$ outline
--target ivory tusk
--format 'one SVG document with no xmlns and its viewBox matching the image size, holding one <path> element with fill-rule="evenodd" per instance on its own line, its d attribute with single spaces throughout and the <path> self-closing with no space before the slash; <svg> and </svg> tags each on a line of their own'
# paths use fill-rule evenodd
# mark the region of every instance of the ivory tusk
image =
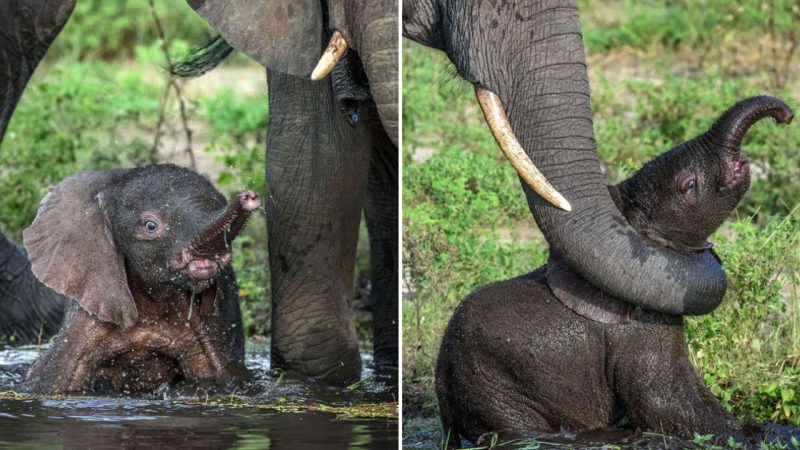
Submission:
<svg viewBox="0 0 800 450">
<path fill-rule="evenodd" d="M 488 125 L 496 141 L 506 157 L 526 183 L 539 195 L 553 205 L 566 211 L 572 211 L 570 203 L 555 189 L 537 168 L 525 152 L 514 133 L 509 123 L 502 103 L 498 96 L 487 89 L 475 86 L 476 96 L 483 112 Z"/>
<path fill-rule="evenodd" d="M 319 60 L 311 75 L 311 80 L 316 81 L 320 80 L 329 74 L 347 49 L 347 44 L 343 36 L 338 31 L 334 31 L 328 45 Z"/>
</svg>

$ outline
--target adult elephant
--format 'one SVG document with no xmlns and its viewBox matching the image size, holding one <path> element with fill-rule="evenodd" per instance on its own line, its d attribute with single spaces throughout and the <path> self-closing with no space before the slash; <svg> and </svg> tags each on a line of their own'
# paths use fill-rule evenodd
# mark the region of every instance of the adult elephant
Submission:
<svg viewBox="0 0 800 450">
<path fill-rule="evenodd" d="M 336 383 L 347 383 L 360 378 L 361 363 L 350 307 L 358 230 L 362 210 L 365 215 L 370 238 L 375 362 L 380 367 L 397 367 L 397 197 L 397 0 L 368 1 L 364 0 L 290 0 L 256 1 L 189 0 L 190 4 L 226 41 L 267 68 L 270 110 L 267 141 L 266 168 L 267 187 L 266 204 L 272 290 L 272 363 L 276 367 Z M 75 0 L 10 0 L 0 21 L 2 27 L 0 55 L 0 86 L 4 86 L 0 123 L 3 131 L 30 75 L 71 13 Z M 35 301 L 41 286 L 31 291 L 30 301 Z"/>
<path fill-rule="evenodd" d="M 726 288 L 726 279 L 720 265 L 709 251 L 693 255 L 681 255 L 646 239 L 629 226 L 614 204 L 603 181 L 593 132 L 588 80 L 576 0 L 481 1 L 477 0 L 408 0 L 403 3 L 403 35 L 422 44 L 445 52 L 462 78 L 474 85 L 477 97 L 496 140 L 521 176 L 529 207 L 551 248 L 580 275 L 605 292 L 617 298 L 655 312 L 671 314 L 700 314 L 710 312 L 722 301 Z"/>
<path fill-rule="evenodd" d="M 74 6 L 74 1 L 44 1 L 8 0 L 3 2 L 0 18 L 0 140 L 1 144 L 12 114 L 28 81 L 49 47 L 68 19 Z M 48 338 L 57 332 L 68 300 L 38 282 L 30 269 L 30 263 L 23 248 L 18 246 L 0 232 L 0 340 L 12 338 L 19 343 L 35 343 L 39 340 Z"/>
</svg>

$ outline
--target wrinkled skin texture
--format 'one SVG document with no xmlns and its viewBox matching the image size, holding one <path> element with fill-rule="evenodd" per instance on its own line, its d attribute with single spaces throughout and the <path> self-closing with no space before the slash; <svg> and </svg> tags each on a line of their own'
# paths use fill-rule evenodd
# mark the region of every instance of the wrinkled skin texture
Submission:
<svg viewBox="0 0 800 450">
<path fill-rule="evenodd" d="M 97 390 L 132 392 L 147 390 L 182 379 L 219 386 L 244 376 L 244 339 L 235 278 L 230 266 L 230 244 L 242 229 L 249 215 L 261 204 L 257 194 L 245 190 L 227 205 L 224 198 L 206 179 L 189 170 L 168 164 L 141 168 L 78 173 L 54 187 L 41 203 L 36 219 L 22 234 L 32 263 L 32 271 L 43 284 L 72 299 L 56 342 L 34 363 L 25 379 L 25 388 L 38 393 L 74 393 Z"/>
<path fill-rule="evenodd" d="M 535 0 L 514 2 L 469 0 L 410 0 L 403 3 L 403 35 L 421 43 L 445 52 L 462 78 L 497 95 L 503 104 L 509 123 L 525 152 L 549 181 L 571 203 L 572 211 L 568 212 L 552 206 L 523 184 L 531 212 L 552 249 L 582 276 L 606 292 L 624 301 L 658 312 L 673 314 L 702 314 L 713 310 L 721 302 L 727 287 L 724 271 L 709 251 L 685 255 L 670 251 L 645 238 L 627 223 L 606 190 L 597 156 L 584 51 L 576 0 Z"/>
<path fill-rule="evenodd" d="M 360 378 L 361 365 L 350 307 L 359 219 L 363 211 L 369 232 L 375 365 L 380 369 L 396 370 L 398 358 L 397 320 L 398 244 L 397 75 L 396 0 L 367 1 L 363 0 L 236 2 L 188 1 L 233 47 L 246 53 L 267 68 L 270 98 L 267 159 L 268 224 L 272 289 L 272 364 L 294 373 L 347 384 Z M 10 34 L 0 48 L 6 73 L 0 72 L 0 85 L 12 85 L 11 95 L 2 98 L 0 125 L 4 127 L 33 69 L 71 13 L 74 0 L 14 2 L 1 20 L 16 20 L 31 11 L 36 12 L 36 21 L 13 22 L 19 32 Z M 350 48 L 328 77 L 314 83 L 308 77 L 334 30 L 341 32 Z M 17 304 L 29 305 L 42 301 L 41 286 L 35 292 L 22 291 L 23 302 L 0 302 L 0 310 L 18 310 Z M 42 320 L 36 311 L 22 311 L 34 320 L 14 326 L 34 336 Z M 55 24 L 44 40 L 29 39 L 32 28 L 43 29 L 39 22 Z M 0 264 L 0 274 L 12 279 L 10 271 Z M 8 267 L 25 266 L 26 260 L 19 259 Z M 17 46 L 30 44 L 35 48 L 12 51 Z M 25 71 L 14 70 L 24 64 Z"/>
<path fill-rule="evenodd" d="M 451 433 L 450 446 L 459 446 L 459 435 L 476 442 L 486 433 L 498 432 L 505 437 L 521 436 L 536 431 L 584 431 L 612 426 L 627 414 L 631 427 L 689 437 L 694 433 L 711 434 L 724 441 L 729 435 L 741 440 L 741 427 L 724 411 L 691 364 L 683 332 L 683 317 L 646 311 L 611 297 L 585 280 L 553 253 L 550 262 L 532 273 L 484 287 L 467 297 L 456 309 L 444 335 L 436 372 L 436 388 L 445 434 Z M 760 117 L 771 116 L 782 122 L 790 121 L 793 113 L 782 101 L 769 97 L 756 97 L 738 103 L 713 125 L 710 131 L 659 156 L 626 181 L 607 189 L 628 222 L 642 235 L 682 254 L 691 254 L 710 248 L 705 239 L 726 219 L 750 186 L 749 167 L 738 146 L 747 128 Z M 706 136 L 725 132 L 727 146 L 717 147 L 707 144 Z"/>
<path fill-rule="evenodd" d="M 0 15 L 0 59 L 0 139 L 1 143 L 12 114 L 30 77 L 52 42 L 66 22 L 74 6 L 75 1 L 51 0 L 7 0 L 2 5 L 4 13 Z M 0 233 L 0 338 L 13 339 L 14 343 L 25 344 L 45 341 L 58 331 L 67 301 L 63 297 L 39 283 L 30 271 L 30 264 L 23 249 Z M 12 10 L 15 14 L 6 14 Z"/>
<path fill-rule="evenodd" d="M 274 64 L 273 48 L 244 50 L 268 69 L 269 117 L 266 160 L 266 204 L 272 296 L 272 329 L 271 352 L 273 364 L 290 372 L 348 384 L 360 377 L 361 364 L 354 324 L 350 314 L 358 225 L 363 210 L 369 232 L 375 365 L 381 370 L 398 367 L 397 317 L 398 229 L 397 90 L 396 1 L 333 0 L 322 3 L 319 33 L 320 48 L 299 51 L 292 67 L 284 70 Z M 315 82 L 307 78 L 313 67 L 306 62 L 308 51 L 320 55 L 333 31 L 341 32 L 350 47 L 328 78 Z M 240 24 L 226 13 L 231 9 L 217 10 L 210 0 L 197 10 L 234 46 L 251 43 L 236 27 Z M 315 15 L 319 1 L 290 2 L 292 12 L 301 9 Z M 284 30 L 284 23 L 265 21 L 262 30 Z M 246 10 L 252 7 L 249 2 L 233 2 Z M 284 14 L 290 21 L 295 19 L 287 5 Z"/>
<path fill-rule="evenodd" d="M 23 248 L 16 245 L 0 233 L 0 340 L 17 344 L 32 344 L 46 341 L 58 332 L 67 303 L 67 299 L 43 285 L 35 278 L 30 270 L 30 263 Z"/>
</svg>

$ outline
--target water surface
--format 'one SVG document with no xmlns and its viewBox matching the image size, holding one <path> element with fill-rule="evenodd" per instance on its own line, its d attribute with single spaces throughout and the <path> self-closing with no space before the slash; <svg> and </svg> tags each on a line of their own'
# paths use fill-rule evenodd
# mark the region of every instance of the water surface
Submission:
<svg viewBox="0 0 800 450">
<path fill-rule="evenodd" d="M 14 448 L 134 448 L 263 449 L 393 449 L 397 447 L 396 393 L 396 378 L 378 378 L 370 368 L 371 354 L 366 348 L 362 353 L 364 363 L 363 382 L 348 388 L 337 388 L 285 378 L 269 371 L 268 344 L 248 342 L 247 365 L 256 379 L 241 390 L 219 394 L 210 393 L 193 386 L 164 386 L 145 396 L 43 398 L 17 397 L 11 392 L 21 380 L 27 368 L 38 354 L 35 346 L 19 347 L 0 347 L 0 393 L 0 429 L 0 446 Z"/>
</svg>

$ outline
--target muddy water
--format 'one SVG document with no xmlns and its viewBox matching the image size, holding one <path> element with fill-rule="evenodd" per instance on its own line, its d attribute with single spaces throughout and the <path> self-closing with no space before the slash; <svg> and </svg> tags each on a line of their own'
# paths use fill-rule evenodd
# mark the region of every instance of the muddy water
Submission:
<svg viewBox="0 0 800 450">
<path fill-rule="evenodd" d="M 365 363 L 363 382 L 349 388 L 334 388 L 286 379 L 269 373 L 268 345 L 248 343 L 247 366 L 256 376 L 253 382 L 239 391 L 215 394 L 190 386 L 164 387 L 151 394 L 135 398 L 125 397 L 14 398 L 13 390 L 37 354 L 36 347 L 0 348 L 0 447 L 85 449 L 106 448 L 292 449 L 396 449 L 398 422 L 392 415 L 395 410 L 396 380 L 377 377 L 369 367 L 370 355 L 366 350 L 362 353 Z"/>
<path fill-rule="evenodd" d="M 528 438 L 509 441 L 497 440 L 492 443 L 492 437 L 488 436 L 480 443 L 472 443 L 462 439 L 462 447 L 474 450 L 495 449 L 502 450 L 523 449 L 527 450 L 538 449 L 615 449 L 620 450 L 637 449 L 673 449 L 678 450 L 695 448 L 706 449 L 724 449 L 730 447 L 725 443 L 715 444 L 711 441 L 703 442 L 703 438 L 687 439 L 655 433 L 637 432 L 633 430 L 616 428 L 582 433 L 542 433 Z M 403 449 L 436 449 L 443 448 L 441 426 L 438 417 L 417 415 L 403 418 Z M 800 429 L 776 424 L 766 424 L 755 428 L 747 427 L 747 434 L 751 436 L 747 445 L 739 448 L 752 449 L 762 448 L 795 450 L 800 448 Z"/>
</svg>

